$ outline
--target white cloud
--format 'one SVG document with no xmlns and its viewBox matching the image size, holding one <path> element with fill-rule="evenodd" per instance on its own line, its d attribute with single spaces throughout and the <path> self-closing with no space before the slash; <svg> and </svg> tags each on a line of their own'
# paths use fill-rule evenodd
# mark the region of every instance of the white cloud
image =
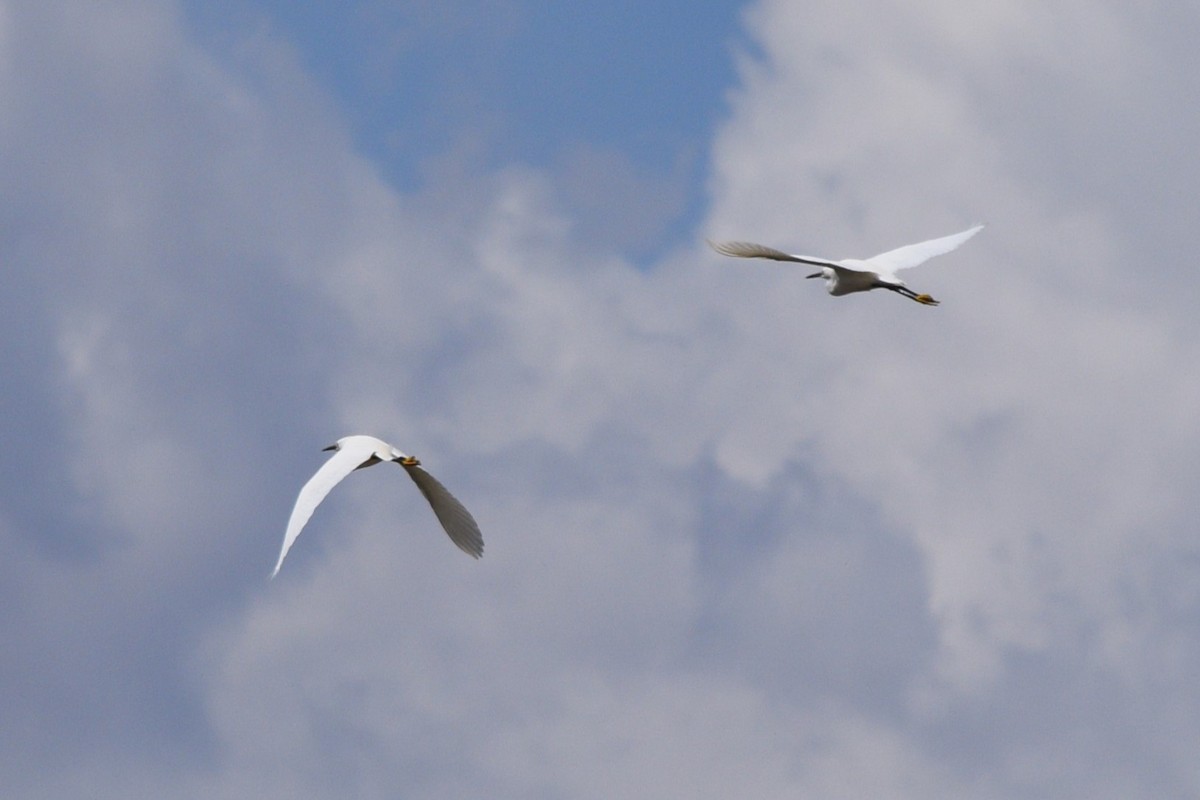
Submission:
<svg viewBox="0 0 1200 800">
<path fill-rule="evenodd" d="M 1190 569 L 1198 394 L 1193 314 L 1187 301 L 1148 304 L 1145 285 L 1125 293 L 1126 253 L 1163 242 L 1144 214 L 1121 226 L 1128 170 L 1110 132 L 1091 145 L 1079 133 L 1123 121 L 1096 118 L 1109 87 L 1091 68 L 1112 61 L 1118 86 L 1163 66 L 1141 58 L 1146 30 L 1101 7 L 873 4 L 871 11 L 761 3 L 746 17 L 763 59 L 747 58 L 712 155 L 711 210 L 691 245 L 642 270 L 603 250 L 561 201 L 579 192 L 569 176 L 516 167 L 405 196 L 383 185 L 280 44 L 252 35 L 233 65 L 190 45 L 177 17 L 150 2 L 77 17 L 66 5 L 0 4 L 4 156 L 15 191 L 3 207 L 27 308 L 6 300 L 5 323 L 40 333 L 49 365 L 26 359 L 18 407 L 38 410 L 54 454 L 37 457 L 32 491 L 4 495 L 0 532 L 14 614 L 2 630 L 27 645 L 0 661 L 9 696 L 34 674 L 45 679 L 21 701 L 46 716 L 0 723 L 2 739 L 23 744 L 0 761 L 29 795 L 189 791 L 193 796 L 786 797 L 1185 796 L 1194 785 L 1197 584 Z M 477 563 L 454 551 L 403 474 L 383 467 L 353 476 L 319 511 L 276 582 L 264 583 L 294 491 L 320 461 L 319 447 L 346 433 L 376 433 L 419 455 L 481 519 L 488 553 Z M 703 248 L 703 236 L 748 238 L 834 257 L 870 254 L 980 220 L 990 227 L 962 250 L 922 268 L 911 281 L 944 300 L 936 311 L 875 294 L 834 300 L 781 265 L 727 262 Z M 50 503 L 46 464 L 61 466 L 72 505 L 41 532 L 30 509 Z M 65 560 L 48 548 L 55 536 L 107 543 Z M 1056 171 L 1044 133 L 1079 147 Z M 1104 175 L 1082 189 L 1066 179 L 1093 160 Z M 1068 101 L 1075 117 L 1021 119 Z M 52 744 L 74 708 L 81 715 L 66 743 Z M 1165 203 L 1142 182 L 1129 191 Z"/>
<path fill-rule="evenodd" d="M 1038 142 L 996 138 L 971 94 L 1007 51 L 964 60 L 963 69 L 949 76 L 928 65 L 945 46 L 943 16 L 880 4 L 880 16 L 851 16 L 848 8 L 801 14 L 768 4 L 753 18 L 771 53 L 770 69 L 746 67 L 747 86 L 735 99 L 736 116 L 717 147 L 715 224 L 726 232 L 833 255 L 863 255 L 986 217 L 993 225 L 943 270 L 931 263 L 912 282 L 940 281 L 957 295 L 939 311 L 936 329 L 920 318 L 900 324 L 891 314 L 842 315 L 810 359 L 791 368 L 802 375 L 840 361 L 833 378 L 806 388 L 827 415 L 815 436 L 822 455 L 865 494 L 878 497 L 898 524 L 911 528 L 928 555 L 933 609 L 943 620 L 946 677 L 968 684 L 995 676 L 1006 648 L 1047 648 L 1058 624 L 1046 614 L 1053 598 L 1065 595 L 1082 604 L 1084 618 L 1109 619 L 1105 600 L 1125 581 L 1127 544 L 1158 528 L 1164 547 L 1183 532 L 1164 509 L 1185 502 L 1186 489 L 1171 478 L 1194 445 L 1194 428 L 1175 396 L 1194 396 L 1195 382 L 1172 365 L 1193 360 L 1195 350 L 1157 310 L 1116 303 L 1117 293 L 1096 284 L 1121 276 L 1097 197 L 1071 196 L 1076 207 L 1040 208 L 1042 186 L 1016 183 L 1001 170 Z M 1059 11 L 1054 24 L 1074 30 L 1073 47 L 1116 58 L 1129 49 L 1103 14 L 1096 22 Z M 1051 60 L 1046 78 L 1074 89 L 1078 62 Z M 1021 44 L 1040 33 L 1036 14 L 1020 28 L 994 31 Z M 840 253 L 829 242 L 871 240 L 862 253 Z"/>
</svg>

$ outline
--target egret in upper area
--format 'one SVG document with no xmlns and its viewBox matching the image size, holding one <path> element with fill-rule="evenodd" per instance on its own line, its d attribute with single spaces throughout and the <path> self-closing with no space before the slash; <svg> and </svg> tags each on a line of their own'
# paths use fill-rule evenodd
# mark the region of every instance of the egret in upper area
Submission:
<svg viewBox="0 0 1200 800">
<path fill-rule="evenodd" d="M 316 508 L 333 488 L 353 471 L 387 461 L 395 462 L 404 468 L 427 500 L 440 523 L 456 546 L 471 556 L 479 558 L 483 551 L 482 535 L 476 522 L 469 512 L 443 485 L 421 467 L 418 459 L 407 455 L 378 438 L 365 435 L 353 435 L 342 438 L 323 450 L 336 452 L 308 481 L 300 491 L 289 520 L 279 558 L 271 577 L 277 574 L 287 553 Z"/>
<path fill-rule="evenodd" d="M 828 293 L 835 296 L 879 288 L 891 290 L 924 305 L 939 305 L 929 294 L 919 294 L 908 288 L 896 275 L 898 271 L 916 266 L 935 256 L 954 250 L 982 229 L 984 225 L 977 225 L 959 233 L 897 248 L 865 260 L 849 259 L 834 261 L 809 256 L 788 254 L 762 245 L 745 242 L 708 243 L 717 252 L 727 256 L 746 258 L 761 258 L 815 265 L 821 267 L 820 271 L 810 274 L 805 278 L 825 278 Z"/>
</svg>

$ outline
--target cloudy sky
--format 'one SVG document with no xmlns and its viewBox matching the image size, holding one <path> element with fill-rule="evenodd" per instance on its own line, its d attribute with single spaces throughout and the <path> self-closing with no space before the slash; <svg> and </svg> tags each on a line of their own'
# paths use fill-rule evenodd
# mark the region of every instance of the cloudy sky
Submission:
<svg viewBox="0 0 1200 800">
<path fill-rule="evenodd" d="M 1187 4 L 1017 0 L 534 3 L 517 0 L 286 3 L 282 0 L 0 0 L 0 355 L 4 379 L 0 470 L 0 788 L 11 798 L 923 798 L 1191 798 L 1200 795 L 1200 330 L 1196 211 L 1200 10 Z M 296 491 L 325 458 L 319 449 L 348 433 L 374 433 L 415 454 L 475 512 L 488 548 L 479 562 L 454 549 L 403 472 L 386 466 L 354 475 L 319 509 L 276 580 L 267 581 Z M 989 227 L 961 249 L 914 272 L 909 283 L 943 301 L 929 309 L 884 292 L 833 299 L 789 265 L 721 259 L 703 239 L 739 238 L 830 257 L 866 256 L 978 223 Z"/>
</svg>

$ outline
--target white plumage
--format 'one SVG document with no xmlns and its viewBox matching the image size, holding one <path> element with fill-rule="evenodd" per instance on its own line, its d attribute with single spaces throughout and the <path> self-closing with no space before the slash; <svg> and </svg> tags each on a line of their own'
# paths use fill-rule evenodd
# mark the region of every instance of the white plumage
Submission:
<svg viewBox="0 0 1200 800">
<path fill-rule="evenodd" d="M 919 294 L 911 290 L 895 275 L 898 271 L 916 266 L 935 256 L 953 251 L 985 226 L 978 225 L 959 233 L 897 248 L 865 260 L 855 259 L 844 259 L 837 261 L 808 256 L 790 254 L 761 245 L 747 242 L 707 242 L 715 251 L 727 256 L 745 258 L 757 258 L 809 264 L 821 267 L 821 271 L 805 276 L 809 278 L 825 278 L 827 291 L 835 296 L 879 288 L 884 288 L 896 292 L 925 305 L 938 305 L 938 301 L 926 294 Z"/>
<path fill-rule="evenodd" d="M 398 463 L 405 469 L 429 503 L 435 515 L 455 545 L 471 556 L 479 558 L 483 551 L 482 535 L 475 520 L 463 505 L 438 481 L 421 467 L 419 461 L 377 438 L 364 435 L 354 435 L 339 439 L 335 444 L 325 448 L 336 452 L 306 483 L 299 493 L 289 520 L 280 554 L 271 577 L 277 574 L 289 550 L 317 507 L 333 488 L 353 471 L 386 461 Z"/>
</svg>

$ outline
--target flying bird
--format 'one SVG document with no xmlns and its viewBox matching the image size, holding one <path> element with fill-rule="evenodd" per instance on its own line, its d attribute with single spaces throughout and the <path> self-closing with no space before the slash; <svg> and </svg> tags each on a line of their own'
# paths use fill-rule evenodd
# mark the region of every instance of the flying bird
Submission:
<svg viewBox="0 0 1200 800">
<path fill-rule="evenodd" d="M 762 245 L 745 242 L 708 242 L 713 249 L 722 255 L 745 258 L 761 258 L 820 266 L 820 271 L 807 275 L 806 278 L 825 278 L 828 293 L 835 296 L 879 288 L 891 290 L 922 304 L 933 306 L 940 304 L 928 294 L 917 294 L 895 275 L 898 271 L 916 266 L 935 256 L 953 251 L 985 226 L 978 225 L 959 233 L 897 248 L 865 260 L 847 259 L 836 261 L 808 256 L 788 254 Z"/>
<path fill-rule="evenodd" d="M 455 545 L 471 556 L 479 558 L 483 551 L 482 535 L 476 522 L 469 512 L 443 485 L 421 467 L 419 460 L 402 452 L 378 438 L 364 435 L 353 435 L 342 438 L 323 450 L 336 452 L 308 481 L 300 491 L 290 517 L 279 558 L 270 577 L 277 575 L 287 553 L 316 508 L 333 488 L 353 471 L 387 461 L 395 462 L 404 468 L 429 503 L 435 515 Z"/>
</svg>

